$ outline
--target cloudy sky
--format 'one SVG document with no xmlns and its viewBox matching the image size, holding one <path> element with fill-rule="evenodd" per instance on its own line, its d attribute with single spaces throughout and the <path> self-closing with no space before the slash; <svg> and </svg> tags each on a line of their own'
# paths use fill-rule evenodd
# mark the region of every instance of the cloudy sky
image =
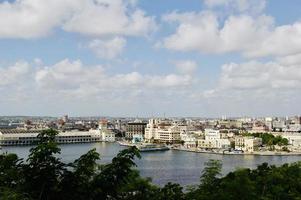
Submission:
<svg viewBox="0 0 301 200">
<path fill-rule="evenodd" d="M 114 116 L 164 116 L 196 116 L 207 117 L 224 116 L 281 116 L 301 114 L 301 0 L 110 0 L 22 0 L 0 1 L 0 115 L 46 115 L 59 116 L 65 114 L 76 116 L 107 115 Z"/>
</svg>

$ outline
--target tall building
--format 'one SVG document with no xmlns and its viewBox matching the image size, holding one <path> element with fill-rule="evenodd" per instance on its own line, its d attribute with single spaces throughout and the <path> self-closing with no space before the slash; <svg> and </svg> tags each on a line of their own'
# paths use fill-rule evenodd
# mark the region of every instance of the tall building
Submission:
<svg viewBox="0 0 301 200">
<path fill-rule="evenodd" d="M 139 135 L 143 137 L 144 139 L 145 133 L 145 129 L 147 125 L 147 123 L 140 121 L 136 120 L 133 122 L 128 122 L 126 128 L 126 135 L 125 133 L 126 138 L 131 139 L 133 138 L 133 135 Z"/>
<path fill-rule="evenodd" d="M 145 130 L 145 138 L 147 141 L 151 141 L 154 140 L 160 142 L 172 143 L 176 143 L 181 141 L 181 134 L 182 130 L 184 127 L 177 124 L 173 124 L 168 121 L 164 120 L 150 119 Z"/>
</svg>

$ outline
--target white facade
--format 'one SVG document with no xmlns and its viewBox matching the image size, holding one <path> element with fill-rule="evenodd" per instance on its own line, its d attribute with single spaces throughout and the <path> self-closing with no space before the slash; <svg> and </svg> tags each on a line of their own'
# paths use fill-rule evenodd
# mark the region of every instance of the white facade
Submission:
<svg viewBox="0 0 301 200">
<path fill-rule="evenodd" d="M 114 142 L 115 140 L 115 134 L 112 130 L 108 128 L 108 124 L 106 120 L 101 120 L 103 121 L 100 121 L 98 130 L 95 131 L 98 132 L 99 132 L 101 136 L 101 140 L 107 142 Z"/>
<path fill-rule="evenodd" d="M 240 150 L 248 152 L 252 152 L 258 147 L 262 144 L 262 139 L 260 138 L 255 138 L 251 136 L 249 137 L 245 137 L 239 136 L 235 138 L 235 148 L 236 150 Z"/>
<path fill-rule="evenodd" d="M 156 119 L 150 119 L 145 129 L 145 138 L 147 141 L 152 140 L 157 140 L 161 142 L 167 142 L 171 143 L 180 141 L 181 139 L 180 133 L 183 128 L 183 126 L 179 126 L 176 124 L 171 124 L 167 122 L 158 120 Z"/>
<path fill-rule="evenodd" d="M 29 130 L 22 130 L 15 129 L 11 130 L 0 130 L 0 144 L 5 146 L 14 145 L 28 145 L 32 144 L 38 140 L 37 135 L 43 130 L 35 130 L 37 129 Z M 77 143 L 94 142 L 101 141 L 101 134 L 96 132 L 86 131 L 68 131 L 64 132 L 59 132 L 59 133 L 56 137 L 56 142 L 61 143 Z"/>
<path fill-rule="evenodd" d="M 211 149 L 209 148 L 216 149 L 226 149 L 230 148 L 230 140 L 228 139 L 211 139 L 207 140 L 205 139 L 202 139 L 198 140 L 198 148 L 207 148 Z"/>
<path fill-rule="evenodd" d="M 221 137 L 220 131 L 219 130 L 209 129 L 205 129 L 205 140 L 213 140 L 220 139 Z"/>
<path fill-rule="evenodd" d="M 185 132 L 181 132 L 180 137 L 181 137 L 181 141 L 184 141 L 184 147 L 189 148 L 195 148 L 197 145 L 197 140 L 195 136 L 194 135 L 194 134 L 187 133 Z"/>
<path fill-rule="evenodd" d="M 290 144 L 295 147 L 301 147 L 301 133 L 285 133 L 281 135 L 282 137 L 287 139 L 289 144 Z"/>
<path fill-rule="evenodd" d="M 157 124 L 158 124 L 157 120 L 153 119 L 150 119 L 148 124 L 147 125 L 145 129 L 145 139 L 148 140 L 155 139 L 157 136 L 157 132 L 158 128 Z"/>
</svg>

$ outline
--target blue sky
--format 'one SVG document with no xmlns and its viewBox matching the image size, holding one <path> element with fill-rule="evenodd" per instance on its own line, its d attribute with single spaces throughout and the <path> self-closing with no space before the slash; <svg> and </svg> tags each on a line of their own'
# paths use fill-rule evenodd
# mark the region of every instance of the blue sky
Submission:
<svg viewBox="0 0 301 200">
<path fill-rule="evenodd" d="M 280 0 L 146 0 L 84 0 L 49 1 L 20 0 L 18 1 L 0 1 L 0 91 L 2 95 L 0 102 L 0 115 L 51 115 L 56 116 L 67 114 L 74 116 L 102 115 L 119 116 L 141 116 L 145 117 L 156 116 L 183 116 L 218 117 L 223 115 L 230 116 L 252 116 L 299 115 L 301 110 L 297 106 L 301 98 L 300 92 L 301 84 L 301 4 L 299 0 L 284 1 Z"/>
</svg>

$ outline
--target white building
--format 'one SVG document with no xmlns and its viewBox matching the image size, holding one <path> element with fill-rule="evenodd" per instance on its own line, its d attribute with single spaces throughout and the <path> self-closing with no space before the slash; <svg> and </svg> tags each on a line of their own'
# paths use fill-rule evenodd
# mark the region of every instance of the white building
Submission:
<svg viewBox="0 0 301 200">
<path fill-rule="evenodd" d="M 211 149 L 226 149 L 230 148 L 230 146 L 231 144 L 229 139 L 212 139 L 208 140 L 204 139 L 199 139 L 198 142 L 198 148 Z"/>
<path fill-rule="evenodd" d="M 156 136 L 157 138 L 158 122 L 156 119 L 150 119 L 148 124 L 147 125 L 145 129 L 145 140 L 151 141 L 149 140 L 155 139 Z"/>
<path fill-rule="evenodd" d="M 16 129 L 2 129 L 4 130 L 0 130 L 0 145 L 6 146 L 15 145 L 30 145 L 38 141 L 37 135 L 43 130 L 32 129 L 34 130 Z M 59 133 L 56 137 L 56 142 L 61 143 L 80 143 L 93 142 L 97 142 L 102 140 L 100 133 L 93 132 L 89 131 L 67 131 L 65 132 L 59 132 Z"/>
<path fill-rule="evenodd" d="M 241 136 L 237 136 L 236 138 L 235 136 L 235 149 L 237 150 L 241 150 L 247 152 L 253 152 L 258 147 L 261 145 L 262 145 L 262 140 L 261 138 L 257 138 L 252 136 L 246 137 Z"/>
<path fill-rule="evenodd" d="M 102 120 L 99 122 L 99 126 L 98 131 L 100 132 L 101 136 L 101 140 L 103 141 L 110 142 L 114 142 L 115 140 L 115 134 L 112 130 L 112 129 L 108 127 L 108 123 L 107 120 Z"/>
<path fill-rule="evenodd" d="M 220 131 L 219 130 L 209 129 L 205 129 L 205 140 L 213 140 L 220 139 L 221 137 Z"/>
<path fill-rule="evenodd" d="M 197 140 L 194 134 L 189 133 L 185 132 L 181 132 L 180 137 L 181 137 L 181 141 L 185 142 L 184 143 L 184 145 L 183 143 L 184 147 L 189 148 L 196 148 L 197 146 Z"/>
<path fill-rule="evenodd" d="M 287 139 L 289 144 L 290 144 L 295 147 L 301 147 L 301 133 L 285 133 L 281 135 L 282 137 Z"/>
<path fill-rule="evenodd" d="M 180 142 L 181 140 L 181 135 L 180 137 L 181 130 L 185 127 L 181 126 L 176 125 L 178 124 L 173 124 L 168 122 L 155 119 L 150 119 L 145 129 L 145 140 L 149 141 L 154 140 L 156 140 L 160 142 L 166 142 L 171 143 Z"/>
<path fill-rule="evenodd" d="M 219 130 L 209 129 L 205 129 L 205 139 L 199 139 L 198 142 L 198 148 L 213 149 L 225 149 L 230 148 L 230 140 L 228 139 L 221 138 L 221 134 Z"/>
</svg>

